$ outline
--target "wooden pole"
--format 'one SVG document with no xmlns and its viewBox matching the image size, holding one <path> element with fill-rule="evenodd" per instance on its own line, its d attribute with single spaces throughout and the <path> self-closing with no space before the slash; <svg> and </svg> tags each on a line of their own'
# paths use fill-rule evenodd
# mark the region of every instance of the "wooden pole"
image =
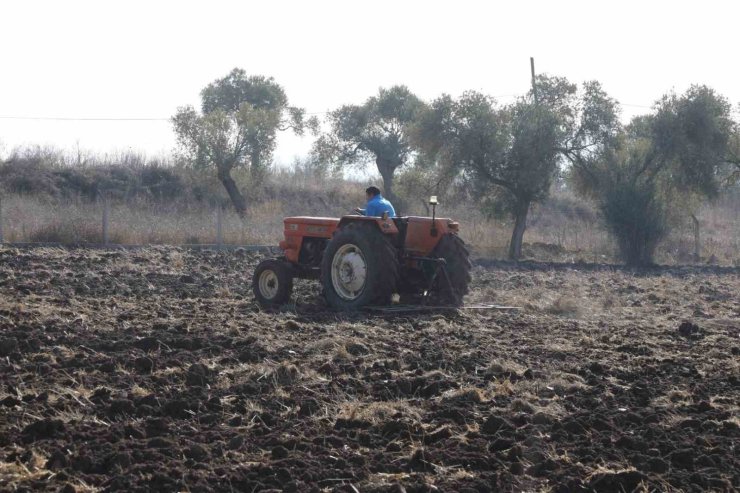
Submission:
<svg viewBox="0 0 740 493">
<path fill-rule="evenodd" d="M 2 197 L 0 197 L 0 243 L 1 245 L 4 241 L 3 230 L 2 224 L 3 226 L 2 211 Z"/>
<path fill-rule="evenodd" d="M 108 198 L 107 194 L 103 194 L 103 204 L 102 227 L 102 241 L 104 245 L 108 245 L 109 241 L 109 221 L 110 207 Z"/>
<path fill-rule="evenodd" d="M 531 81 L 535 105 L 538 105 L 538 97 L 536 83 L 535 67 L 534 62 L 534 58 L 530 56 L 531 74 Z"/>
<path fill-rule="evenodd" d="M 694 262 L 701 262 L 701 252 L 700 229 L 700 224 L 698 219 L 695 214 L 691 214 L 693 224 L 694 234 Z"/>
</svg>

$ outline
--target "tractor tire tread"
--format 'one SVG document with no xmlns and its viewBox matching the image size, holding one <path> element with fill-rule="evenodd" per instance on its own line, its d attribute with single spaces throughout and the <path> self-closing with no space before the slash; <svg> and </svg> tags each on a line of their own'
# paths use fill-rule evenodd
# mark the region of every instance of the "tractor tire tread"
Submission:
<svg viewBox="0 0 740 493">
<path fill-rule="evenodd" d="M 456 234 L 448 233 L 441 238 L 434 251 L 433 256 L 446 259 L 446 267 L 452 289 L 452 291 L 443 279 L 437 279 L 436 296 L 438 302 L 445 304 L 449 303 L 455 306 L 461 306 L 465 295 L 469 293 L 469 285 L 472 280 L 471 272 L 472 266 L 470 259 L 470 254 L 463 240 Z"/>
<path fill-rule="evenodd" d="M 292 266 L 286 261 L 281 258 L 265 259 L 257 265 L 254 272 L 252 282 L 252 289 L 256 300 L 264 307 L 269 307 L 278 306 L 286 303 L 290 300 L 293 289 L 293 275 Z M 262 295 L 259 286 L 259 276 L 267 269 L 273 270 L 278 278 L 278 292 L 274 298 L 269 299 Z"/>
<path fill-rule="evenodd" d="M 384 305 L 389 303 L 391 294 L 395 293 L 400 279 L 400 265 L 397 251 L 387 236 L 381 232 L 375 224 L 355 223 L 350 223 L 338 230 L 327 247 L 321 269 L 321 279 L 327 301 L 335 308 L 341 310 L 353 310 L 368 305 L 377 304 Z M 334 246 L 344 241 L 356 243 L 367 243 L 369 247 L 364 254 L 370 263 L 382 267 L 376 274 L 370 273 L 368 277 L 367 294 L 361 295 L 357 302 L 347 302 L 339 298 L 334 292 L 331 281 L 331 268 Z M 360 237 L 364 240 L 357 241 Z"/>
</svg>

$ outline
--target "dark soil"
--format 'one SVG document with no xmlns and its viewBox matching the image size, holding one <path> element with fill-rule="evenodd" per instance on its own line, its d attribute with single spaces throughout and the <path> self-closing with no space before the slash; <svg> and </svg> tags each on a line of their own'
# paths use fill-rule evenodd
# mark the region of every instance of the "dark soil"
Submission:
<svg viewBox="0 0 740 493">
<path fill-rule="evenodd" d="M 0 491 L 338 491 L 342 492 L 511 491 L 731 491 L 740 489 L 740 416 L 740 275 L 735 271 L 675 269 L 632 272 L 609 269 L 496 265 L 476 268 L 469 302 L 490 301 L 523 307 L 518 311 L 467 311 L 386 316 L 363 313 L 344 315 L 328 312 L 313 283 L 296 283 L 296 302 L 282 311 L 265 312 L 255 305 L 250 292 L 250 272 L 259 259 L 243 251 L 217 252 L 156 248 L 126 251 L 39 249 L 0 249 Z"/>
</svg>

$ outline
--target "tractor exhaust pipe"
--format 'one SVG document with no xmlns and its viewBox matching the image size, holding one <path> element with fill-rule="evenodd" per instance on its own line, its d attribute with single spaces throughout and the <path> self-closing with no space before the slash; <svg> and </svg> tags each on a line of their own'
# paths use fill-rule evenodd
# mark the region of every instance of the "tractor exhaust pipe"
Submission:
<svg viewBox="0 0 740 493">
<path fill-rule="evenodd" d="M 436 206 L 438 203 L 437 196 L 430 196 L 429 203 L 432 207 L 432 223 L 430 233 L 432 237 L 436 237 L 438 235 L 438 231 L 436 227 Z"/>
</svg>

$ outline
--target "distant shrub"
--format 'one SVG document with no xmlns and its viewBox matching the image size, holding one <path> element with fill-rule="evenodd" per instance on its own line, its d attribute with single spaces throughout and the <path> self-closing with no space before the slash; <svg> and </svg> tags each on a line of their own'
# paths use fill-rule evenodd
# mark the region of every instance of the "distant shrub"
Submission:
<svg viewBox="0 0 740 493">
<path fill-rule="evenodd" d="M 162 201 L 172 201 L 185 194 L 186 188 L 182 177 L 177 174 L 174 169 L 161 166 L 161 165 L 154 164 L 142 167 L 139 173 L 140 184 L 150 197 Z"/>
<path fill-rule="evenodd" d="M 107 156 L 87 158 L 83 162 L 74 160 L 61 152 L 40 148 L 33 148 L 14 151 L 4 163 L 0 163 L 0 183 L 6 192 L 28 195 L 36 195 L 57 198 L 72 198 L 95 202 L 103 192 L 118 200 L 143 199 L 165 202 L 171 202 L 177 199 L 190 199 L 190 192 L 182 176 L 182 170 L 164 164 L 155 160 L 148 163 L 143 156 L 132 154 L 111 157 Z"/>
<path fill-rule="evenodd" d="M 570 220 L 576 220 L 588 223 L 594 223 L 598 221 L 597 215 L 593 206 L 583 199 L 576 196 L 571 192 L 562 190 L 552 191 L 550 196 L 543 203 L 547 209 L 551 216 L 561 215 Z"/>
<path fill-rule="evenodd" d="M 4 163 L 0 167 L 0 183 L 5 192 L 29 195 L 42 195 L 42 194 L 55 196 L 58 192 L 53 174 L 38 161 L 20 161 L 11 159 Z"/>
<path fill-rule="evenodd" d="M 67 198 L 72 197 L 76 197 L 83 198 L 90 201 L 95 200 L 97 195 L 98 185 L 94 177 L 92 177 L 90 172 L 86 172 L 77 168 L 66 168 L 52 172 L 52 176 L 54 180 L 54 191 L 53 195 Z"/>
<path fill-rule="evenodd" d="M 666 210 L 661 196 L 652 188 L 647 185 L 639 185 L 627 182 L 622 182 L 614 185 L 611 189 L 606 191 L 601 203 L 601 208 L 606 224 L 616 239 L 620 255 L 628 265 L 642 266 L 652 264 L 657 245 L 664 238 L 668 231 Z"/>
</svg>

